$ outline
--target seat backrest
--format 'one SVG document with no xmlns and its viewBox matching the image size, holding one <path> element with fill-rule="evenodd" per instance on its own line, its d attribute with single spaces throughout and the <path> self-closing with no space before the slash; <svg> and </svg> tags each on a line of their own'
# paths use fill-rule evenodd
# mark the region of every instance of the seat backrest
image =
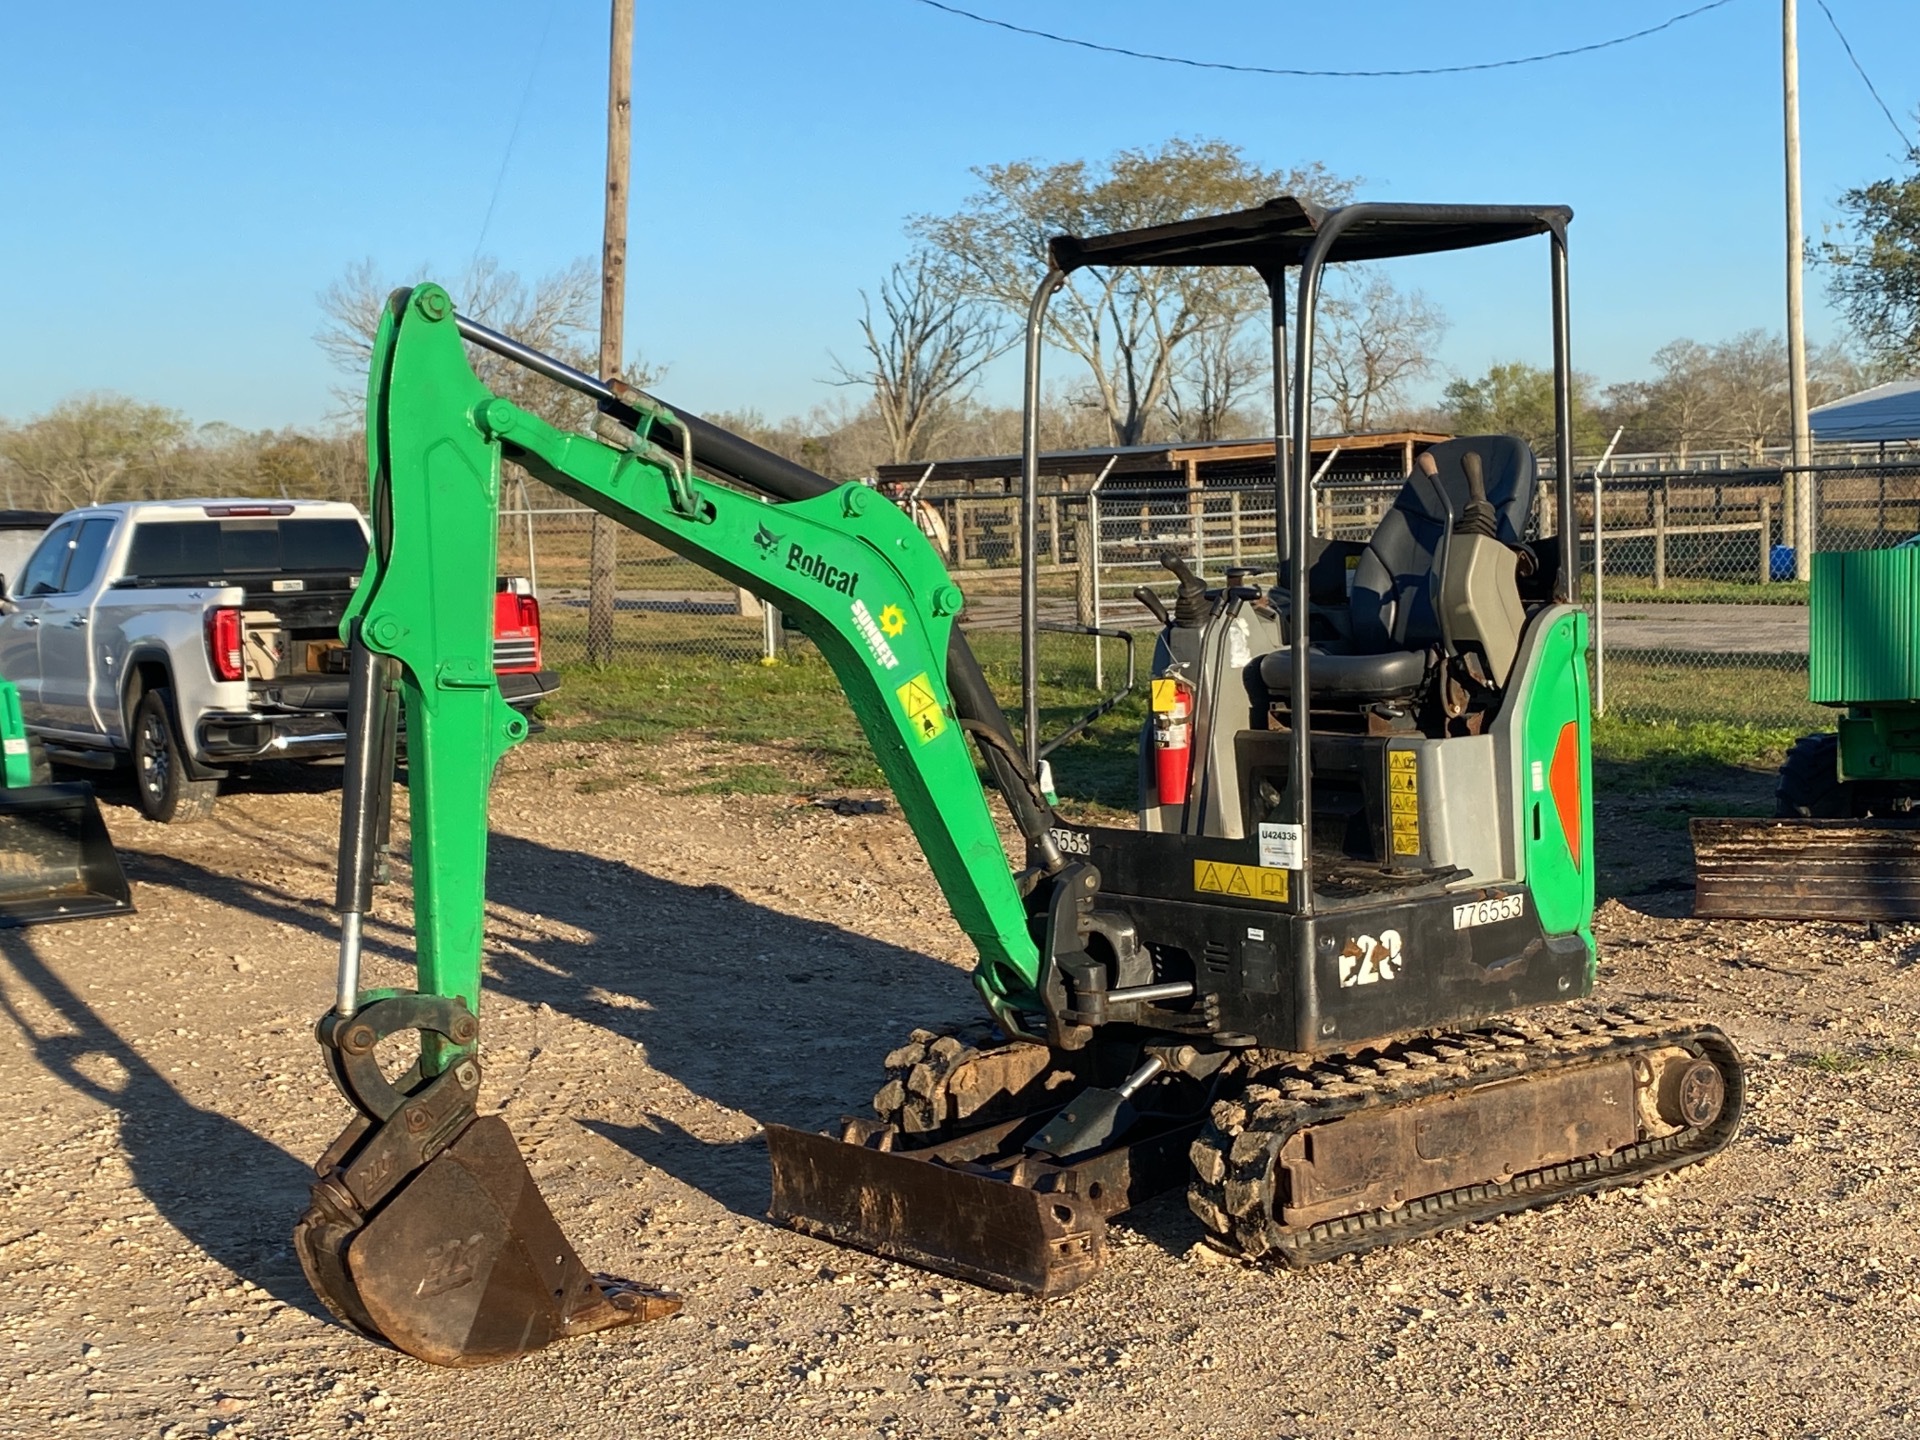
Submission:
<svg viewBox="0 0 1920 1440">
<path fill-rule="evenodd" d="M 1497 518 L 1499 540 L 1517 545 L 1525 535 L 1535 490 L 1535 457 L 1526 442 L 1512 436 L 1472 436 L 1445 441 L 1424 453 L 1433 460 L 1436 473 L 1430 476 L 1416 465 L 1356 565 L 1350 607 L 1353 650 L 1360 654 L 1419 648 L 1442 639 L 1437 607 L 1437 571 L 1451 528 L 1465 510 L 1469 491 L 1461 457 L 1474 450 L 1481 458 L 1487 495 Z"/>
</svg>

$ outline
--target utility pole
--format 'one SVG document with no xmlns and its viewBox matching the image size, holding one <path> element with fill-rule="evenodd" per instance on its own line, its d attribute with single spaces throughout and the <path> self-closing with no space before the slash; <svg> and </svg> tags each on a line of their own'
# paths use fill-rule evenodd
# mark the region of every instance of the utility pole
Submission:
<svg viewBox="0 0 1920 1440">
<path fill-rule="evenodd" d="M 603 241 L 599 371 L 603 378 L 620 378 L 623 371 L 623 334 L 630 156 L 633 0 L 611 0 L 608 130 Z M 607 517 L 596 513 L 591 524 L 587 658 L 590 664 L 605 665 L 613 660 L 618 525 Z"/>
<path fill-rule="evenodd" d="M 1791 538 L 1795 553 L 1795 579 L 1808 580 L 1814 539 L 1813 494 L 1803 311 L 1804 244 L 1800 192 L 1800 154 L 1796 0 L 1783 0 L 1783 77 L 1787 236 L 1787 342 L 1788 346 L 1793 478 L 1790 490 L 1792 506 Z"/>
</svg>

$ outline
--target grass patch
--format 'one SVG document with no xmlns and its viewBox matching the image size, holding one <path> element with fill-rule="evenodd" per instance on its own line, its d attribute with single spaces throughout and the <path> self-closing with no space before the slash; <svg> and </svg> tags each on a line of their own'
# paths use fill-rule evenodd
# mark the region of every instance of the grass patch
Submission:
<svg viewBox="0 0 1920 1440">
<path fill-rule="evenodd" d="M 1702 653 L 1678 656 L 1671 652 L 1655 655 L 1609 649 L 1604 663 L 1606 718 L 1669 725 L 1685 730 L 1706 727 L 1795 735 L 1833 728 L 1833 713 L 1807 700 L 1808 685 L 1806 656 L 1733 656 Z"/>
<path fill-rule="evenodd" d="M 1763 584 L 1753 581 L 1670 578 L 1664 588 L 1656 588 L 1649 577 L 1608 575 L 1603 580 L 1604 603 L 1662 603 L 1804 605 L 1809 602 L 1810 581 L 1780 581 Z"/>
<path fill-rule="evenodd" d="M 1807 1068 L 1826 1074 L 1844 1074 L 1890 1068 L 1920 1060 L 1920 1050 L 1913 1047 L 1884 1047 L 1865 1051 L 1840 1051 L 1832 1050 L 1796 1057 L 1798 1062 Z"/>
<path fill-rule="evenodd" d="M 1801 732 L 1797 729 L 1706 721 L 1688 723 L 1644 722 L 1611 715 L 1596 719 L 1591 730 L 1596 790 L 1615 793 L 1644 793 L 1685 785 L 1707 772 L 1728 769 L 1771 771 L 1778 767 L 1786 749 Z"/>
<path fill-rule="evenodd" d="M 698 778 L 690 793 L 780 794 L 816 788 L 884 788 L 885 781 L 834 672 L 810 645 L 795 644 L 789 658 L 772 665 L 709 655 L 666 656 L 604 667 L 566 664 L 561 690 L 541 707 L 545 739 L 576 741 L 628 740 L 657 745 L 681 735 L 793 757 L 802 763 L 784 767 L 775 761 L 724 763 Z M 1131 811 L 1137 790 L 1137 743 L 1146 710 L 1144 679 L 1134 695 L 1050 757 L 1062 802 Z M 1097 702 L 1089 637 L 1046 634 L 1042 636 L 1040 734 L 1049 737 L 1063 732 Z M 986 677 L 1019 729 L 1018 637 L 989 632 L 972 637 Z M 1109 641 L 1109 688 L 1117 688 L 1125 670 L 1118 643 Z"/>
<path fill-rule="evenodd" d="M 582 741 L 623 740 L 657 744 L 690 734 L 722 744 L 800 753 L 832 786 L 875 787 L 885 783 L 831 670 L 816 654 L 775 665 L 694 655 L 599 667 L 568 665 L 560 691 L 541 707 L 548 739 Z M 786 793 L 796 788 L 795 779 L 772 764 L 751 763 L 701 783 L 722 793 Z M 781 780 L 777 792 L 766 789 L 771 776 Z"/>
<path fill-rule="evenodd" d="M 750 762 L 738 764 L 722 764 L 703 766 L 700 772 L 702 778 L 695 783 L 677 789 L 675 793 L 685 794 L 760 795 L 791 794 L 796 788 L 794 774 L 771 765 Z"/>
</svg>

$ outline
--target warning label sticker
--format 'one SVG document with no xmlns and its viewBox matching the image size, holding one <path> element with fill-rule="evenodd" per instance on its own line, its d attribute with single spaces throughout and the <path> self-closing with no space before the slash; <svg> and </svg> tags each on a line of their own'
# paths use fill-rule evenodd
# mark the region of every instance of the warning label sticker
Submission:
<svg viewBox="0 0 1920 1440">
<path fill-rule="evenodd" d="M 1416 856 L 1421 852 L 1419 821 L 1417 757 L 1413 750 L 1390 750 L 1388 757 L 1389 828 L 1393 854 Z"/>
<path fill-rule="evenodd" d="M 1282 869 L 1217 861 L 1195 860 L 1193 864 L 1193 887 L 1196 892 L 1226 895 L 1281 904 L 1288 900 L 1288 870 Z"/>
<path fill-rule="evenodd" d="M 925 744 L 939 737 L 946 727 L 946 717 L 926 672 L 922 673 L 897 688 L 896 693 L 909 723 L 921 743 Z"/>
</svg>

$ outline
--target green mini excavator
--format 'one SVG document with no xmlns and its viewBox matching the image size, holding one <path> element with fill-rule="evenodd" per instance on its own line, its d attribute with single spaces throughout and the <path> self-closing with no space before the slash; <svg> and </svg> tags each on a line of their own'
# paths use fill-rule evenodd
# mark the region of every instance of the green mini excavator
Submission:
<svg viewBox="0 0 1920 1440">
<path fill-rule="evenodd" d="M 1003 1289 L 1054 1296 L 1099 1270 L 1108 1218 L 1179 1185 L 1211 1244 L 1300 1266 L 1668 1171 L 1725 1146 L 1742 1110 L 1742 1064 L 1716 1028 L 1582 1005 L 1596 978 L 1585 615 L 1576 607 L 1564 207 L 1360 204 L 1329 210 L 1282 198 L 1259 208 L 1125 233 L 1055 239 L 1027 328 L 1023 733 L 1016 737 L 956 623 L 964 598 L 913 520 L 860 484 L 837 485 L 626 385 L 586 375 L 457 315 L 446 291 L 424 284 L 391 296 L 374 347 L 367 409 L 375 547 L 346 623 L 353 694 L 337 903 L 342 920 L 337 1002 L 317 1031 L 330 1074 L 357 1113 L 322 1159 L 295 1244 L 316 1291 L 343 1321 L 431 1362 L 471 1366 L 673 1310 L 677 1300 L 593 1278 L 559 1230 L 502 1120 L 481 1114 L 480 998 L 488 774 L 527 726 L 501 699 L 488 658 L 501 460 L 776 604 L 831 663 L 953 913 L 979 953 L 973 980 L 992 1024 L 967 1033 L 918 1032 L 888 1059 L 874 1111 L 824 1136 L 769 1125 L 773 1216 L 804 1231 Z M 1263 587 L 1246 571 L 1213 586 L 1175 554 L 1173 606 L 1162 603 L 1137 827 L 1071 824 L 1054 811 L 1038 764 L 1034 536 L 1038 376 L 1045 305 L 1079 267 L 1251 267 L 1272 296 L 1280 443 L 1276 445 L 1277 574 Z M 1455 439 L 1424 454 L 1367 542 L 1316 536 L 1309 483 L 1313 319 L 1325 266 L 1540 237 L 1549 242 L 1559 445 L 1549 504 L 1526 444 L 1503 436 Z M 417 975 L 413 989 L 362 991 L 359 932 L 387 840 L 398 714 L 406 709 Z M 481 385 L 463 344 L 487 347 L 596 400 L 599 433 L 565 433 Z M 1004 798 L 1023 852 L 1004 854 L 985 786 Z M 410 1069 L 377 1056 L 390 1037 L 419 1043 Z M 1295 286 L 1293 387 L 1287 386 L 1287 292 Z"/>
</svg>

